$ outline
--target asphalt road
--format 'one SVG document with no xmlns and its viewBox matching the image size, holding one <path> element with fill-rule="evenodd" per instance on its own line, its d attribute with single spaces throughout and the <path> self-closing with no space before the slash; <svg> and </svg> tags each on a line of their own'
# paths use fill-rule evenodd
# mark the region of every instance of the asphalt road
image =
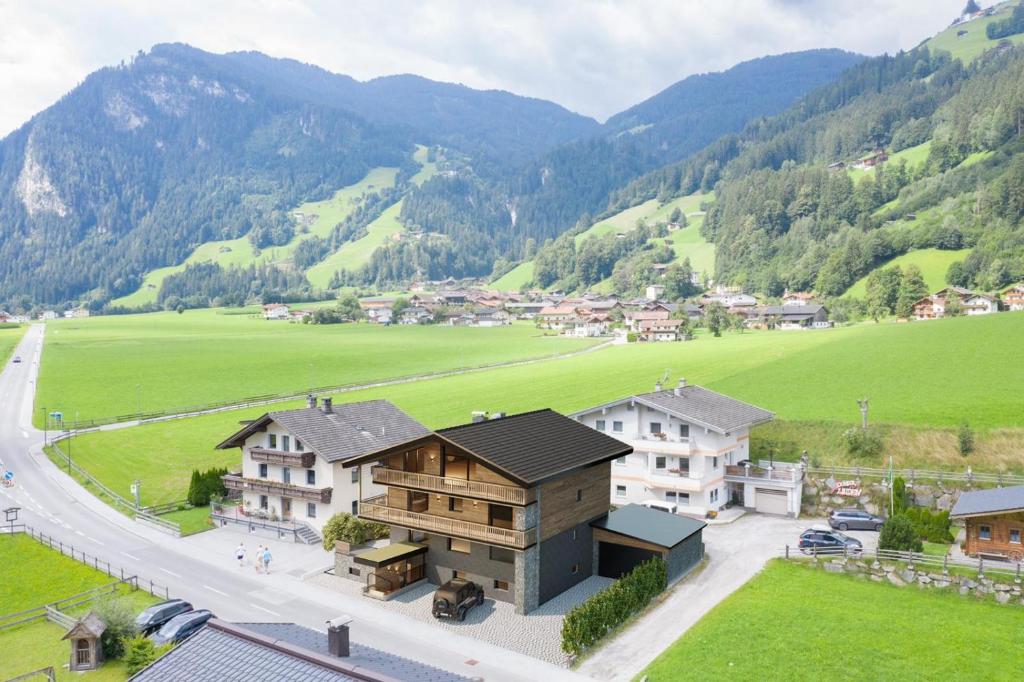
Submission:
<svg viewBox="0 0 1024 682">
<path fill-rule="evenodd" d="M 295 622 L 321 631 L 326 621 L 341 614 L 353 615 L 352 640 L 470 677 L 494 680 L 541 680 L 580 679 L 579 675 L 535 659 L 472 638 L 449 634 L 428 624 L 401 616 L 367 600 L 331 593 L 286 575 L 262 577 L 240 571 L 227 560 L 198 553 L 189 543 L 136 523 L 99 501 L 42 455 L 43 433 L 31 427 L 36 376 L 43 347 L 44 325 L 32 325 L 13 354 L 22 357 L 22 363 L 8 362 L 0 374 L 0 461 L 16 474 L 13 488 L 0 488 L 0 507 L 20 506 L 20 521 L 142 578 L 168 587 L 172 595 L 190 600 L 198 608 L 210 608 L 221 618 L 238 622 Z"/>
</svg>

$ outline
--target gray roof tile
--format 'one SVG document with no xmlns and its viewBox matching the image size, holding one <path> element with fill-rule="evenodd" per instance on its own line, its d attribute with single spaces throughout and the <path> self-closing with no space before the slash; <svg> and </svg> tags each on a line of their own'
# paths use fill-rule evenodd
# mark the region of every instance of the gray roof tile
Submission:
<svg viewBox="0 0 1024 682">
<path fill-rule="evenodd" d="M 1012 486 L 1014 487 L 997 488 L 965 492 L 959 497 L 950 514 L 953 517 L 1005 512 L 1024 509 L 1024 486 Z"/>
<path fill-rule="evenodd" d="M 702 521 L 678 515 L 655 510 L 639 505 L 632 504 L 612 511 L 606 516 L 591 523 L 591 526 L 667 548 L 671 548 L 703 529 L 707 524 Z"/>
<path fill-rule="evenodd" d="M 666 410 L 678 418 L 706 425 L 713 430 L 725 433 L 774 419 L 772 412 L 735 399 L 696 385 L 687 385 L 681 388 L 648 393 L 635 396 L 638 401 L 649 406 Z"/>
</svg>

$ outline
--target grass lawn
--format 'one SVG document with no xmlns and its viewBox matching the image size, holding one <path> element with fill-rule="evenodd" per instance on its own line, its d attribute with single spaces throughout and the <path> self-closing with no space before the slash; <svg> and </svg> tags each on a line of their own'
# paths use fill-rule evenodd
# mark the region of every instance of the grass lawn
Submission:
<svg viewBox="0 0 1024 682">
<path fill-rule="evenodd" d="M 527 283 L 533 279 L 534 264 L 532 260 L 521 263 L 498 279 L 491 283 L 490 287 L 499 291 L 521 291 Z"/>
<path fill-rule="evenodd" d="M 922 553 L 929 556 L 941 557 L 945 557 L 949 552 L 951 545 L 942 543 L 924 542 Z"/>
<path fill-rule="evenodd" d="M 76 680 L 84 682 L 122 682 L 128 678 L 126 665 L 120 661 L 106 661 L 99 670 L 81 673 L 68 671 L 66 667 L 70 650 L 69 642 L 60 640 L 66 632 L 59 625 L 45 621 L 41 621 L 10 630 L 0 632 L 0 643 L 3 653 L 0 657 L 0 678 L 5 679 L 50 666 L 54 668 L 57 680 L 61 682 Z M 38 677 L 34 679 L 41 680 L 45 678 Z"/>
<path fill-rule="evenodd" d="M 165 520 L 174 522 L 179 524 L 182 536 L 189 535 L 205 531 L 212 528 L 209 521 L 210 508 L 206 506 L 161 514 L 160 518 Z"/>
<path fill-rule="evenodd" d="M 489 329 L 440 326 L 308 325 L 271 321 L 249 315 L 229 315 L 217 310 L 190 310 L 181 315 L 172 312 L 125 316 L 107 316 L 48 323 L 37 399 L 36 420 L 41 420 L 41 408 L 63 411 L 68 419 L 89 419 L 156 411 L 328 385 L 355 384 L 395 377 L 548 355 L 592 346 L 596 341 L 544 336 L 529 323 Z"/>
<path fill-rule="evenodd" d="M 927 46 L 932 50 L 943 50 L 967 64 L 980 56 L 983 52 L 996 46 L 999 41 L 989 40 L 986 34 L 986 27 L 989 23 L 1006 19 L 1015 3 L 1005 2 L 995 16 L 973 20 L 965 24 L 952 26 L 927 41 Z M 1018 34 L 1006 38 L 1015 44 L 1020 44 L 1024 39 L 1024 34 Z M 961 29 L 967 31 L 966 35 L 960 37 L 956 36 Z"/>
<path fill-rule="evenodd" d="M 884 269 L 898 264 L 902 269 L 911 264 L 916 264 L 920 269 L 930 292 L 934 292 L 946 286 L 946 273 L 950 265 L 956 261 L 963 260 L 969 253 L 971 249 L 965 249 L 950 251 L 934 249 L 913 250 L 890 260 L 878 267 Z M 848 289 L 843 295 L 847 297 L 863 298 L 866 293 L 866 283 L 869 275 L 865 275 Z"/>
<path fill-rule="evenodd" d="M 597 222 L 587 230 L 575 236 L 576 245 L 579 246 L 584 239 L 594 236 L 601 236 L 621 232 L 627 232 L 635 229 L 638 220 L 645 219 L 659 208 L 658 200 L 653 199 L 627 209 Z"/>
<path fill-rule="evenodd" d="M 336 251 L 306 271 L 306 277 L 314 286 L 327 289 L 335 272 L 342 269 L 355 270 L 367 263 L 376 249 L 382 246 L 396 234 L 402 232 L 404 228 L 398 219 L 404 201 L 400 200 L 387 208 L 367 226 L 367 234 L 361 238 L 343 245 Z"/>
<path fill-rule="evenodd" d="M 27 327 L 23 325 L 22 326 L 8 327 L 0 328 L 0 368 L 5 364 L 12 354 L 14 349 L 20 341 Z"/>
<path fill-rule="evenodd" d="M 726 678 L 730 680 L 814 680 L 979 679 L 1019 679 L 1024 666 L 1024 648 L 1019 646 L 1019 634 L 1024 614 L 1017 606 L 1002 606 L 949 594 L 880 584 L 775 560 L 753 579 L 713 609 L 642 672 L 651 682 Z"/>
<path fill-rule="evenodd" d="M 794 454 L 805 446 L 824 463 L 848 464 L 839 435 L 846 426 L 859 420 L 856 398 L 870 395 L 872 422 L 898 424 L 890 438 L 897 465 L 989 469 L 996 465 L 1019 471 L 1022 415 L 1017 387 L 1024 384 L 1024 366 L 1007 363 L 990 351 L 996 341 L 1024 336 L 1024 313 L 1004 313 L 997 315 L 903 324 L 887 323 L 814 331 L 731 333 L 717 339 L 702 333 L 692 342 L 617 346 L 588 354 L 534 364 L 345 393 L 335 398 L 340 403 L 384 397 L 432 428 L 467 422 L 473 410 L 517 412 L 546 407 L 569 413 L 636 392 L 648 392 L 667 367 L 671 369 L 669 385 L 679 377 L 775 411 L 781 421 L 755 431 L 755 447 L 763 428 L 770 439 L 791 443 Z M 145 505 L 183 498 L 192 468 L 238 467 L 238 452 L 213 451 L 213 446 L 238 428 L 239 420 L 255 418 L 267 408 L 252 408 L 75 437 L 74 460 L 114 489 L 127 492 L 132 477 L 142 478 Z M 980 431 L 978 451 L 967 462 L 956 453 L 954 429 L 964 419 L 998 443 L 1001 460 L 989 457 Z M 970 372 L 934 372 L 934 358 L 947 355 L 952 347 Z M 864 466 L 880 465 L 888 450 L 876 460 L 860 460 Z M 300 400 L 274 409 L 302 406 Z"/>
</svg>

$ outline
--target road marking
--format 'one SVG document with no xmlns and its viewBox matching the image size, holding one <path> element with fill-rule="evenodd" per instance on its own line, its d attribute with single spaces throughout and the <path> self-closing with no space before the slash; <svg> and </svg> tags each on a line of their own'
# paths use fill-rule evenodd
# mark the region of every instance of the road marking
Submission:
<svg viewBox="0 0 1024 682">
<path fill-rule="evenodd" d="M 218 594 L 225 597 L 228 597 L 231 596 L 226 593 L 214 588 L 207 585 L 203 585 L 204 588 L 210 591 Z"/>
<path fill-rule="evenodd" d="M 140 561 L 140 559 L 139 558 L 127 553 L 123 551 L 119 553 L 126 557 L 135 561 Z"/>
<path fill-rule="evenodd" d="M 182 576 L 181 575 L 167 569 L 161 567 L 158 569 L 163 572 L 172 576 L 180 578 Z"/>
<path fill-rule="evenodd" d="M 251 607 L 259 610 L 269 614 L 276 617 L 281 617 L 279 613 L 273 611 L 255 604 L 250 603 Z"/>
<path fill-rule="evenodd" d="M 79 530 L 75 530 L 75 533 L 80 536 L 82 537 L 86 537 L 86 534 L 83 532 Z"/>
<path fill-rule="evenodd" d="M 96 544 L 100 546 L 105 546 L 105 543 L 102 542 L 90 536 L 87 536 L 87 539 Z"/>
</svg>

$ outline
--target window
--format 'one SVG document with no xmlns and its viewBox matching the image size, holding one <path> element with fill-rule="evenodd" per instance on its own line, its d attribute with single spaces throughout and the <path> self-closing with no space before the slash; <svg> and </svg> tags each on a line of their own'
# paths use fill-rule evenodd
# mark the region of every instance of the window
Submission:
<svg viewBox="0 0 1024 682">
<path fill-rule="evenodd" d="M 583 497 L 583 493 L 582 489 L 577 489 L 576 494 L 576 501 L 578 502 L 582 501 Z"/>
<path fill-rule="evenodd" d="M 268 497 L 265 495 L 260 495 L 259 500 L 259 505 L 260 509 L 266 510 L 268 507 Z"/>
<path fill-rule="evenodd" d="M 980 525 L 978 531 L 978 539 L 983 540 L 991 540 L 991 527 L 987 525 Z"/>
<path fill-rule="evenodd" d="M 689 424 L 679 424 L 679 434 L 680 438 L 685 439 L 689 439 Z"/>
<path fill-rule="evenodd" d="M 258 469 L 258 474 L 260 478 L 268 478 L 268 465 L 265 463 L 260 463 Z"/>
<path fill-rule="evenodd" d="M 678 466 L 681 475 L 688 475 L 690 471 L 690 459 L 687 457 L 679 457 L 678 460 Z"/>
<path fill-rule="evenodd" d="M 613 421 L 612 428 L 613 433 L 622 433 L 623 429 L 623 422 L 619 421 Z"/>
<path fill-rule="evenodd" d="M 666 456 L 655 456 L 655 470 L 664 470 L 666 467 Z"/>
<path fill-rule="evenodd" d="M 689 505 L 690 500 L 689 497 L 689 493 L 677 491 L 666 491 L 665 496 L 666 501 L 673 502 L 682 505 Z"/>
<path fill-rule="evenodd" d="M 580 569 L 580 564 L 576 563 L 571 565 L 570 573 L 574 575 L 579 573 Z"/>
<path fill-rule="evenodd" d="M 491 560 L 510 564 L 514 563 L 515 558 L 515 554 L 514 550 L 491 546 L 489 549 L 490 554 L 489 555 Z"/>
<path fill-rule="evenodd" d="M 290 471 L 290 467 L 282 467 L 281 474 L 282 478 L 281 479 L 283 483 L 290 484 L 291 480 Z"/>
<path fill-rule="evenodd" d="M 626 456 L 624 455 L 615 459 L 615 464 L 619 466 L 625 466 L 626 464 Z"/>
<path fill-rule="evenodd" d="M 299 452 L 303 451 L 303 448 L 302 443 L 300 440 L 296 439 L 295 444 L 295 450 Z"/>
<path fill-rule="evenodd" d="M 450 497 L 449 500 L 449 511 L 454 512 L 462 512 L 464 500 L 460 498 Z"/>
<path fill-rule="evenodd" d="M 471 544 L 469 541 L 460 539 L 450 538 L 448 541 L 448 547 L 449 551 L 468 554 L 471 553 Z"/>
<path fill-rule="evenodd" d="M 625 485 L 616 485 L 615 490 L 616 497 L 622 497 L 622 498 L 626 497 L 627 489 Z"/>
<path fill-rule="evenodd" d="M 281 449 L 284 451 L 290 451 L 290 436 L 284 434 L 281 438 Z"/>
<path fill-rule="evenodd" d="M 666 501 L 673 502 L 677 501 L 677 491 L 665 491 L 665 497 Z"/>
<path fill-rule="evenodd" d="M 603 432 L 606 430 L 606 421 L 604 420 L 597 420 L 596 423 L 596 430 Z"/>
<path fill-rule="evenodd" d="M 306 484 L 311 486 L 316 485 L 316 471 L 312 469 L 306 469 Z"/>
<path fill-rule="evenodd" d="M 425 492 L 413 491 L 409 491 L 408 510 L 419 513 L 427 512 L 429 507 L 429 495 Z"/>
<path fill-rule="evenodd" d="M 351 474 L 351 482 L 354 484 L 359 482 L 359 468 L 357 467 L 352 469 Z"/>
<path fill-rule="evenodd" d="M 660 422 L 649 422 L 649 430 L 651 434 L 655 434 L 662 433 L 662 427 Z"/>
<path fill-rule="evenodd" d="M 361 573 L 359 568 L 349 566 L 348 571 L 349 574 L 354 576 L 359 577 Z"/>
<path fill-rule="evenodd" d="M 508 591 L 509 587 L 508 581 L 501 580 L 495 579 L 493 582 L 493 586 L 495 590 L 504 591 Z"/>
<path fill-rule="evenodd" d="M 269 433 L 268 436 L 268 449 L 277 449 L 277 438 L 276 434 Z"/>
<path fill-rule="evenodd" d="M 467 577 L 465 571 L 457 570 L 453 570 L 452 579 L 466 579 Z"/>
<path fill-rule="evenodd" d="M 357 500 L 353 500 L 351 504 L 351 514 L 354 515 L 358 515 L 358 504 L 359 504 Z"/>
<path fill-rule="evenodd" d="M 719 500 L 719 490 L 716 488 L 710 491 L 710 502 L 715 503 Z"/>
<path fill-rule="evenodd" d="M 1009 532 L 1009 543 L 1020 544 L 1021 542 L 1021 533 L 1020 529 L 1011 528 Z"/>
<path fill-rule="evenodd" d="M 317 508 L 315 503 L 307 503 L 307 508 L 306 512 L 307 518 L 316 518 L 317 514 Z"/>
</svg>

